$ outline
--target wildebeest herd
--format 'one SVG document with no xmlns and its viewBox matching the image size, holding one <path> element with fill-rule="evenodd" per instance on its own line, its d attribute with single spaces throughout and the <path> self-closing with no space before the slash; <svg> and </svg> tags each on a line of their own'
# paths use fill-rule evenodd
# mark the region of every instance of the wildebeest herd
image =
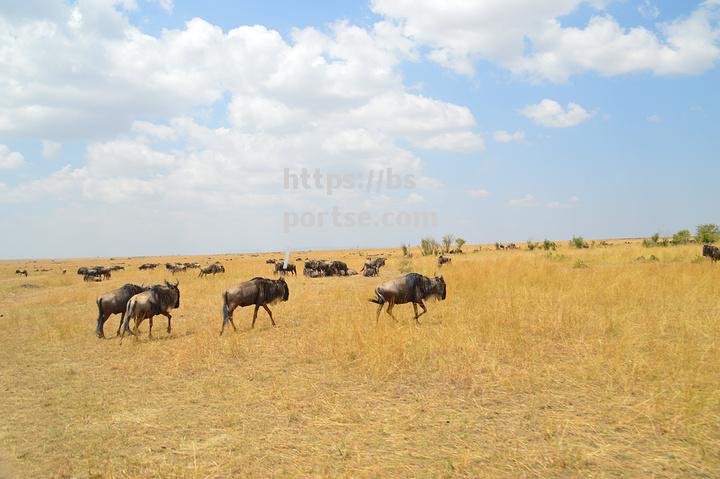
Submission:
<svg viewBox="0 0 720 479">
<path fill-rule="evenodd" d="M 146 318 L 149 323 L 148 335 L 152 337 L 153 320 L 155 316 L 162 315 L 168 318 L 167 333 L 172 331 L 172 317 L 170 311 L 180 306 L 179 279 L 172 283 L 166 282 L 151 286 L 128 284 L 100 296 L 96 301 L 98 311 L 96 334 L 97 338 L 105 338 L 104 325 L 111 315 L 119 313 L 120 319 L 116 334 L 122 338 L 126 335 L 137 335 L 139 327 Z M 269 316 L 272 326 L 276 324 L 269 306 L 281 302 L 288 301 L 290 294 L 289 287 L 283 276 L 286 272 L 296 275 L 296 267 L 281 261 L 267 262 L 274 265 L 274 272 L 281 275 L 278 279 L 257 277 L 229 288 L 222 294 L 222 306 L 223 318 L 220 336 L 228 325 L 237 330 L 233 320 L 233 312 L 239 307 L 254 306 L 251 328 L 255 325 L 259 309 L 263 308 Z M 397 321 L 392 311 L 395 304 L 413 304 L 415 321 L 420 324 L 418 318 L 427 311 L 424 301 L 432 297 L 443 301 L 446 297 L 446 285 L 442 276 L 426 277 L 414 272 L 396 279 L 382 283 L 375 290 L 376 297 L 369 300 L 379 305 L 377 312 L 378 320 L 382 308 L 387 304 L 387 314 Z M 305 262 L 304 274 L 311 277 L 326 276 L 350 276 L 359 274 L 341 261 L 309 260 Z M 380 268 L 385 265 L 385 258 L 367 259 L 363 267 L 366 276 L 376 276 Z M 201 269 L 200 276 L 226 271 L 222 265 L 217 262 Z M 180 266 L 187 268 L 187 263 L 166 263 L 167 269 L 174 272 Z M 82 269 L 85 275 L 109 269 L 100 267 L 87 268 Z M 146 263 L 138 269 L 154 269 L 158 264 Z M 418 304 L 423 311 L 418 314 Z"/>
</svg>

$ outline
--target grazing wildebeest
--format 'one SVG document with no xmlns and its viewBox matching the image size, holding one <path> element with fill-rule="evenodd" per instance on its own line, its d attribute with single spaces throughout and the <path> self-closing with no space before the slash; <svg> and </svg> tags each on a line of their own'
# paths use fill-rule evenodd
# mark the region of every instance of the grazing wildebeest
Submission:
<svg viewBox="0 0 720 479">
<path fill-rule="evenodd" d="M 371 259 L 367 258 L 361 270 L 361 273 L 364 270 L 369 267 L 372 267 L 379 271 L 380 267 L 384 266 L 386 261 L 385 258 L 379 258 Z"/>
<path fill-rule="evenodd" d="M 339 261 L 335 260 L 331 262 L 330 267 L 334 275 L 338 275 L 345 276 L 347 275 L 348 267 L 346 263 L 342 261 Z"/>
<path fill-rule="evenodd" d="M 180 282 L 176 280 L 175 284 L 168 283 L 167 281 L 162 285 L 156 285 L 131 297 L 127 304 L 126 310 L 123 319 L 124 328 L 121 334 L 121 341 L 129 325 L 130 319 L 134 319 L 134 326 L 133 330 L 136 335 L 140 325 L 144 319 L 149 319 L 149 337 L 152 337 L 153 316 L 162 315 L 168 318 L 168 323 L 167 332 L 171 334 L 171 321 L 172 317 L 169 311 L 180 307 L 180 292 L 178 286 Z"/>
<path fill-rule="evenodd" d="M 110 266 L 109 271 L 115 271 L 124 270 L 125 268 L 123 266 L 115 265 L 111 267 Z"/>
<path fill-rule="evenodd" d="M 186 268 L 187 269 L 198 269 L 202 266 L 199 263 L 195 262 L 189 263 L 191 262 L 187 262 L 183 264 Z"/>
<path fill-rule="evenodd" d="M 720 248 L 706 243 L 703 247 L 703 256 L 708 257 L 714 262 L 720 260 Z"/>
<path fill-rule="evenodd" d="M 451 263 L 451 258 L 446 257 L 442 255 L 441 254 L 438 258 L 438 267 L 440 267 L 444 264 L 449 263 Z"/>
<path fill-rule="evenodd" d="M 139 266 L 140 271 L 141 270 L 155 269 L 158 265 L 157 263 L 145 263 Z"/>
<path fill-rule="evenodd" d="M 396 321 L 397 320 L 392 313 L 394 305 L 412 302 L 415 315 L 415 321 L 419 325 L 419 317 L 427 312 L 423 300 L 432 297 L 441 300 L 445 300 L 446 296 L 446 285 L 442 276 L 431 278 L 426 277 L 417 273 L 410 273 L 402 277 L 385 282 L 378 286 L 375 290 L 377 297 L 370 300 L 370 301 L 379 305 L 377 310 L 376 319 L 376 323 L 379 319 L 379 316 L 384 304 L 388 304 L 386 312 Z M 417 308 L 418 303 L 423 311 L 419 315 Z"/>
<path fill-rule="evenodd" d="M 368 267 L 364 267 L 364 271 L 360 270 L 363 271 L 363 276 L 368 277 L 377 276 L 379 271 L 377 267 L 371 266 L 366 266 Z"/>
<path fill-rule="evenodd" d="M 166 268 L 174 274 L 186 271 L 187 267 L 183 264 L 177 263 L 166 263 Z"/>
<path fill-rule="evenodd" d="M 87 282 L 98 282 L 102 281 L 102 279 L 100 275 L 96 272 L 91 272 L 83 276 L 83 280 Z"/>
<path fill-rule="evenodd" d="M 296 276 L 297 275 L 296 266 L 297 265 L 292 264 L 288 264 L 286 267 L 283 262 L 276 262 L 275 264 L 274 273 L 272 273 L 276 275 L 279 273 L 285 274 L 286 273 L 290 273 Z"/>
<path fill-rule="evenodd" d="M 251 279 L 251 280 L 232 287 L 226 290 L 223 295 L 223 324 L 220 333 L 222 335 L 225 327 L 229 322 L 236 331 L 232 316 L 235 308 L 253 305 L 255 306 L 253 316 L 252 325 L 253 329 L 257 316 L 258 310 L 261 306 L 265 309 L 269 316 L 273 327 L 276 326 L 270 310 L 267 304 L 274 304 L 280 301 L 287 301 L 289 298 L 289 288 L 283 277 L 276 280 L 258 277 Z"/>
<path fill-rule="evenodd" d="M 23 275 L 26 277 L 28 276 L 28 273 L 26 269 L 16 269 L 16 274 Z"/>
<path fill-rule="evenodd" d="M 266 262 L 266 264 L 275 264 L 276 262 L 276 260 L 274 259 L 267 259 Z"/>
<path fill-rule="evenodd" d="M 116 335 L 120 335 L 120 329 L 123 324 L 123 313 L 125 313 L 128 301 L 135 295 L 148 289 L 148 288 L 128 283 L 117 289 L 98 297 L 96 301 L 98 308 L 98 317 L 97 321 L 96 334 L 98 338 L 104 338 L 103 326 L 111 314 L 120 314 L 120 321 Z M 132 334 L 129 329 L 125 331 Z"/>
<path fill-rule="evenodd" d="M 200 270 L 199 277 L 202 277 L 209 274 L 213 274 L 214 275 L 218 273 L 225 273 L 225 268 L 218 262 L 216 262 Z"/>
</svg>

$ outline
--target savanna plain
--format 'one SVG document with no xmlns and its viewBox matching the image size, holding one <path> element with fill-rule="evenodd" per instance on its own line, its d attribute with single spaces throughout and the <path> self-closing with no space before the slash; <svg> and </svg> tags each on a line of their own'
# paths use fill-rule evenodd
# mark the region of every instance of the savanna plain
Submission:
<svg viewBox="0 0 720 479">
<path fill-rule="evenodd" d="M 275 329 L 261 308 L 255 328 L 250 328 L 252 307 L 235 311 L 236 332 L 228 329 L 220 338 L 223 290 L 255 276 L 272 277 L 272 266 L 264 262 L 281 254 L 216 255 L 197 257 L 0 261 L 0 477 L 180 478 L 291 477 L 720 477 L 720 266 L 702 258 L 700 245 L 648 248 L 616 239 L 609 246 L 577 250 L 564 245 L 556 251 L 502 251 L 470 245 L 439 271 L 434 256 L 403 259 L 399 249 L 296 252 L 291 257 L 301 274 L 288 277 L 290 300 L 271 307 L 278 325 Z M 138 271 L 141 262 L 197 261 L 205 265 L 217 260 L 225 265 L 226 273 L 199 279 L 196 270 L 176 274 L 181 292 L 180 308 L 173 311 L 173 332 L 166 334 L 164 317 L 156 317 L 153 340 L 147 337 L 148 321 L 141 326 L 139 338 L 115 338 L 119 317 L 113 315 L 104 326 L 107 339 L 96 339 L 97 296 L 127 283 L 154 284 L 174 277 L 160 265 L 156 271 Z M 401 267 L 427 275 L 442 273 L 447 284 L 447 300 L 428 303 L 428 312 L 416 327 L 409 304 L 395 307 L 398 324 L 384 313 L 376 324 L 375 305 L 368 302 L 379 282 L 401 275 Z M 298 257 L 338 259 L 359 270 L 367 254 L 384 254 L 389 258 L 379 277 L 304 278 Z M 124 265 L 108 281 L 88 283 L 74 272 L 80 265 Z M 15 275 L 15 268 L 27 268 L 29 277 Z"/>
</svg>

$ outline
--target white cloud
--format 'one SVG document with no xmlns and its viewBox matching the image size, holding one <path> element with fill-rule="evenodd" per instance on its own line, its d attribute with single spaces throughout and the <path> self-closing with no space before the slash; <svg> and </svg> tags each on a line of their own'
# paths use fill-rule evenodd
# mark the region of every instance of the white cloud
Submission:
<svg viewBox="0 0 720 479">
<path fill-rule="evenodd" d="M 521 114 L 532 120 L 537 124 L 548 127 L 561 128 L 573 127 L 580 124 L 594 115 L 594 113 L 588 112 L 580 105 L 572 102 L 568 103 L 567 108 L 563 108 L 558 102 L 548 99 L 544 99 L 540 103 L 533 105 L 528 105 L 521 110 Z"/>
<path fill-rule="evenodd" d="M 549 209 L 567 209 L 575 207 L 579 204 L 580 200 L 577 196 L 571 196 L 567 202 L 563 202 L 553 201 L 546 204 L 545 207 Z"/>
<path fill-rule="evenodd" d="M 490 196 L 491 194 L 487 190 L 483 189 L 472 189 L 467 191 L 468 196 L 472 198 L 486 198 Z"/>
<path fill-rule="evenodd" d="M 711 69 L 720 57 L 718 16 L 720 3 L 714 0 L 702 2 L 690 15 L 657 25 L 654 31 L 641 26 L 625 27 L 602 10 L 605 2 L 587 2 L 598 11 L 584 28 L 564 27 L 560 19 L 576 10 L 584 0 L 485 0 L 481 2 L 455 2 L 450 5 L 429 0 L 374 0 L 371 7 L 375 12 L 398 23 L 405 35 L 430 48 L 429 59 L 461 74 L 473 74 L 473 64 L 478 60 L 490 61 L 521 75 L 563 83 L 572 75 L 588 72 L 597 72 L 603 75 L 616 75 L 647 71 L 659 74 L 695 74 Z M 643 11 L 652 16 L 657 11 L 646 1 Z"/>
<path fill-rule="evenodd" d="M 485 148 L 484 140 L 478 135 L 470 131 L 464 131 L 460 132 L 445 133 L 428 137 L 428 138 L 414 140 L 413 144 L 424 149 L 439 150 L 458 152 L 483 151 Z"/>
<path fill-rule="evenodd" d="M 423 196 L 413 192 L 408 195 L 407 199 L 408 203 L 413 204 L 421 204 L 426 202 L 425 198 Z"/>
<path fill-rule="evenodd" d="M 658 7 L 653 4 L 651 0 L 643 0 L 641 4 L 638 7 L 638 12 L 644 17 L 650 19 L 654 19 L 658 17 L 660 13 Z"/>
<path fill-rule="evenodd" d="M 42 140 L 42 155 L 44 159 L 49 160 L 54 160 L 60 152 L 63 144 L 47 140 Z"/>
<path fill-rule="evenodd" d="M 23 155 L 18 152 L 14 152 L 10 150 L 10 148 L 3 144 L 0 144 L 0 169 L 13 169 L 23 165 L 24 161 Z"/>
<path fill-rule="evenodd" d="M 647 115 L 646 120 L 650 123 L 655 123 L 653 124 L 661 123 L 663 119 L 662 118 L 662 117 L 656 114 L 653 114 L 648 116 Z"/>
<path fill-rule="evenodd" d="M 525 139 L 525 132 L 521 130 L 514 132 L 510 132 L 503 130 L 498 130 L 493 133 L 493 137 L 496 142 L 503 143 L 520 142 Z"/>
<path fill-rule="evenodd" d="M 519 207 L 534 207 L 539 204 L 538 200 L 531 194 L 527 194 L 520 198 L 512 199 L 508 202 L 510 206 Z"/>
</svg>

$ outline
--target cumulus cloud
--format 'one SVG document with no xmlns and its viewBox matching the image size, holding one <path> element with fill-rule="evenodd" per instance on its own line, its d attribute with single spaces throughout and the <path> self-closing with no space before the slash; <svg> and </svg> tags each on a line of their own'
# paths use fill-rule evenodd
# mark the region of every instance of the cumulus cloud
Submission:
<svg viewBox="0 0 720 479">
<path fill-rule="evenodd" d="M 456 2 L 450 5 L 429 0 L 373 0 L 372 7 L 375 12 L 398 23 L 406 36 L 430 48 L 428 59 L 464 75 L 473 75 L 473 64 L 479 60 L 491 61 L 520 75 L 562 83 L 572 75 L 593 71 L 606 76 L 646 71 L 658 74 L 695 74 L 711 69 L 720 57 L 719 28 L 720 4 L 715 0 L 702 2 L 690 15 L 660 24 L 653 30 L 639 26 L 625 27 L 603 10 L 606 2 L 586 2 L 597 11 L 584 27 L 564 27 L 559 19 L 577 10 L 584 0 L 548 0 L 540 2 L 535 0 L 488 0 L 481 2 Z M 641 11 L 652 17 L 657 13 L 652 4 L 647 1 L 641 5 Z"/>
<path fill-rule="evenodd" d="M 579 204 L 580 200 L 577 196 L 572 196 L 565 202 L 553 201 L 546 204 L 545 207 L 549 209 L 567 209 L 575 207 Z"/>
<path fill-rule="evenodd" d="M 0 144 L 0 169 L 12 169 L 16 168 L 20 166 L 24 163 L 24 159 L 23 155 L 18 152 L 14 152 L 9 149 L 6 145 Z"/>
<path fill-rule="evenodd" d="M 504 130 L 500 130 L 493 133 L 493 137 L 496 142 L 503 143 L 520 142 L 525 139 L 525 132 L 521 130 L 514 132 L 509 132 Z"/>
<path fill-rule="evenodd" d="M 520 198 L 511 199 L 509 202 L 509 205 L 515 207 L 533 207 L 538 206 L 539 202 L 532 194 L 527 194 Z"/>
<path fill-rule="evenodd" d="M 47 160 L 53 160 L 57 157 L 61 150 L 63 144 L 47 140 L 42 140 L 42 157 Z"/>
<path fill-rule="evenodd" d="M 571 102 L 567 104 L 567 108 L 563 108 L 561 104 L 551 99 L 544 99 L 540 103 L 526 106 L 521 110 L 521 114 L 538 124 L 543 126 L 557 128 L 564 128 L 577 126 L 594 115 L 594 113 L 586 111 L 583 107 L 576 103 Z"/>
<path fill-rule="evenodd" d="M 467 191 L 467 195 L 472 198 L 486 198 L 490 196 L 490 192 L 484 189 L 472 189 Z"/>
</svg>

